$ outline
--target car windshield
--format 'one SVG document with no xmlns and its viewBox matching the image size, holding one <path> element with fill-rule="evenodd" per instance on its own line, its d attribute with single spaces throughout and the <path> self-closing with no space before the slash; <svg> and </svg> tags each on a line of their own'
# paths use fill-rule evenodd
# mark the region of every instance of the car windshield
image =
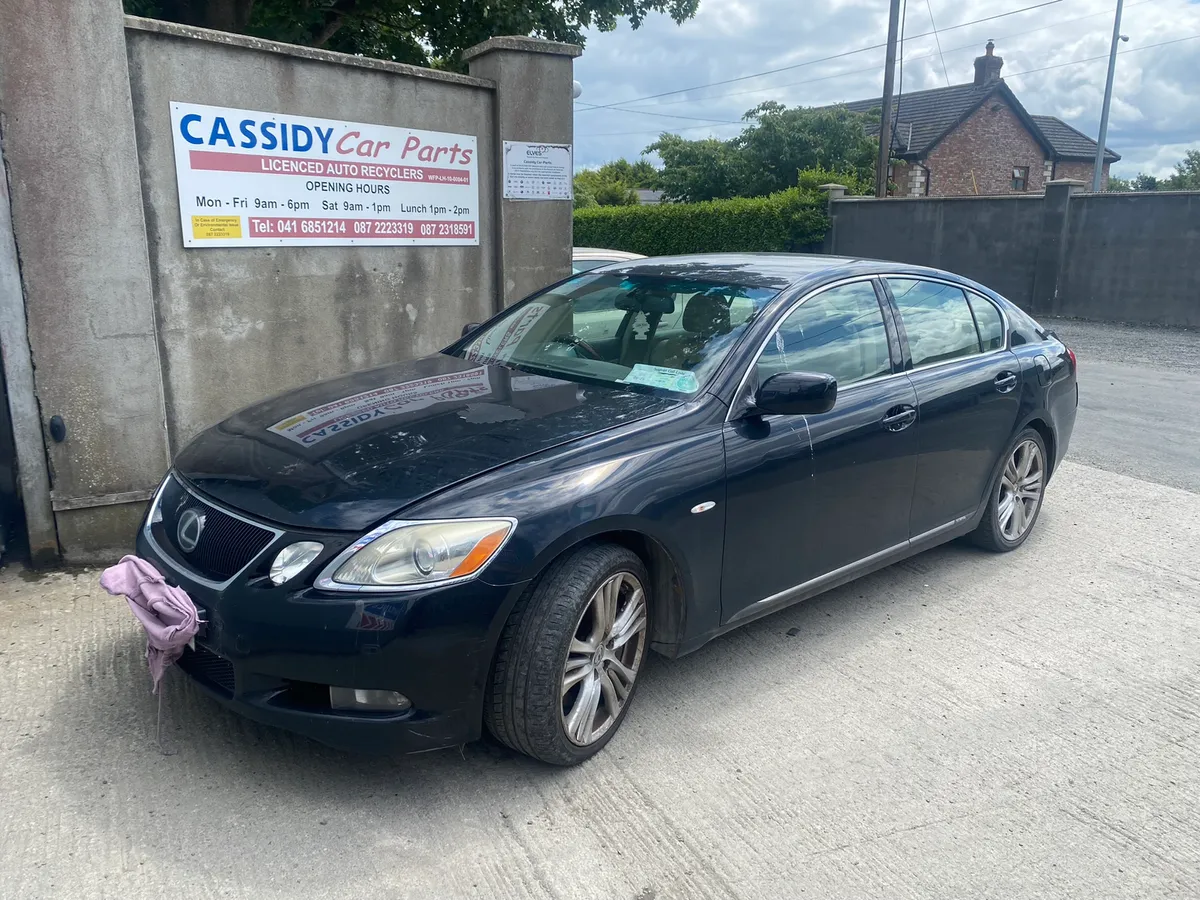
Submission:
<svg viewBox="0 0 1200 900">
<path fill-rule="evenodd" d="M 763 307 L 778 293 L 775 289 L 657 275 L 584 273 L 556 286 L 485 325 L 454 351 L 458 356 L 481 363 L 497 363 L 568 379 L 623 384 L 693 395 L 702 389 Z"/>
</svg>

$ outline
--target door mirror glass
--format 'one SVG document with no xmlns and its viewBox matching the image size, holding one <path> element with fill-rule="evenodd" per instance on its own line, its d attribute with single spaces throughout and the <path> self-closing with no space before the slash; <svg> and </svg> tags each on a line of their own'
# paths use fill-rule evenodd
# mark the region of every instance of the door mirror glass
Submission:
<svg viewBox="0 0 1200 900">
<path fill-rule="evenodd" d="M 472 323 L 468 323 L 463 326 L 460 337 L 464 337 L 468 334 L 479 328 L 481 323 L 474 322 Z"/>
<path fill-rule="evenodd" d="M 756 391 L 753 413 L 760 414 L 801 415 L 821 414 L 830 411 L 835 405 L 837 393 L 837 381 L 832 375 L 800 372 L 785 372 L 768 377 Z"/>
</svg>

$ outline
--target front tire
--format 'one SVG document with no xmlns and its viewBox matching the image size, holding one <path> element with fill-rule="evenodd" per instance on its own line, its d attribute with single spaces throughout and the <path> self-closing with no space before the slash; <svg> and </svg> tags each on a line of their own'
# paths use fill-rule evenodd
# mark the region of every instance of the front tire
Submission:
<svg viewBox="0 0 1200 900">
<path fill-rule="evenodd" d="M 1047 456 L 1044 440 L 1035 429 L 1027 428 L 1017 436 L 1006 452 L 1003 465 L 992 487 L 983 518 L 971 538 L 977 545 L 993 552 L 1009 552 L 1022 545 L 1032 531 L 1041 508 L 1048 473 Z"/>
<path fill-rule="evenodd" d="M 649 580 L 643 561 L 629 549 L 613 544 L 585 545 L 552 563 L 515 605 L 501 636 L 492 673 L 484 719 L 489 731 L 500 741 L 515 750 L 553 765 L 574 765 L 594 755 L 613 737 L 629 708 L 648 646 Z"/>
</svg>

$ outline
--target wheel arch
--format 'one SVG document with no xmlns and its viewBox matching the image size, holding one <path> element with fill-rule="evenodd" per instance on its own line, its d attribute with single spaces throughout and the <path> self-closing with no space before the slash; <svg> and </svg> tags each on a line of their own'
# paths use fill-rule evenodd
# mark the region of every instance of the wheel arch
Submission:
<svg viewBox="0 0 1200 900">
<path fill-rule="evenodd" d="M 1046 480 L 1047 484 L 1052 477 L 1056 468 L 1057 450 L 1057 440 L 1054 430 L 1043 416 L 1035 414 L 1018 431 L 1031 428 L 1038 432 L 1042 438 L 1046 448 L 1047 460 L 1047 473 Z"/>
</svg>

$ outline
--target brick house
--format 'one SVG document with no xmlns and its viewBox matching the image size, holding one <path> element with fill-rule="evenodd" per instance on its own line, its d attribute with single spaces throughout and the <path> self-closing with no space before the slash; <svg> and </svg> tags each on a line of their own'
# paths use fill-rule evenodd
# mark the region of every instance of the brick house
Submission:
<svg viewBox="0 0 1200 900">
<path fill-rule="evenodd" d="M 902 95 L 893 102 L 895 127 L 892 145 L 894 194 L 905 196 L 950 196 L 1043 192 L 1047 181 L 1057 178 L 1075 178 L 1091 184 L 1097 142 L 1053 116 L 1030 116 L 1000 76 L 1004 59 L 993 54 L 994 44 L 989 40 L 984 55 L 976 58 L 974 82 Z M 845 104 L 855 112 L 879 111 L 879 98 Z M 1107 188 L 1110 164 L 1121 157 L 1106 148 L 1102 176 L 1102 190 Z"/>
</svg>

